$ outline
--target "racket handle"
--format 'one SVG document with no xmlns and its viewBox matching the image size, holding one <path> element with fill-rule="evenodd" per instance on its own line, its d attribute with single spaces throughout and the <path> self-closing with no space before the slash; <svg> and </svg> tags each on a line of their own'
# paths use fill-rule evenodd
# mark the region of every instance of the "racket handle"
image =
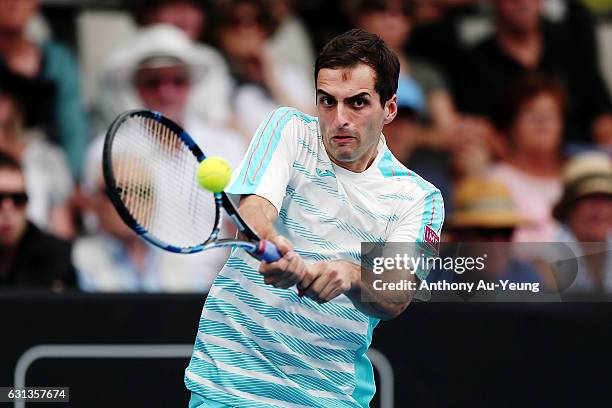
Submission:
<svg viewBox="0 0 612 408">
<path fill-rule="evenodd" d="M 271 242 L 267 240 L 261 240 L 258 247 L 257 251 L 254 253 L 256 256 L 258 258 L 269 263 L 279 260 L 282 257 L 276 246 Z"/>
</svg>

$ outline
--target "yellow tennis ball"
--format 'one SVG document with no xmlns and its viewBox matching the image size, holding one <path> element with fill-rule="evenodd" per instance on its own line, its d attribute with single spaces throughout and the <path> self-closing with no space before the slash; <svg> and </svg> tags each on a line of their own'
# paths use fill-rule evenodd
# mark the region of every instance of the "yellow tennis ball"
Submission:
<svg viewBox="0 0 612 408">
<path fill-rule="evenodd" d="M 200 162 L 197 172 L 197 180 L 200 186 L 209 191 L 216 193 L 221 192 L 229 184 L 231 177 L 231 170 L 227 161 L 220 157 L 209 157 Z"/>
</svg>

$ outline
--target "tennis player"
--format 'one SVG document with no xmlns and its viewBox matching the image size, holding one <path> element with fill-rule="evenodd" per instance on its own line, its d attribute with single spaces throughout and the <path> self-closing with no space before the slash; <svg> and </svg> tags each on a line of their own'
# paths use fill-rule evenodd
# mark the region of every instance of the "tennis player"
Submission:
<svg viewBox="0 0 612 408">
<path fill-rule="evenodd" d="M 185 384 L 192 393 L 189 407 L 367 407 L 375 392 L 373 368 L 366 354 L 378 321 L 394 318 L 407 307 L 410 297 L 400 303 L 386 298 L 384 293 L 376 293 L 360 280 L 360 246 L 362 241 L 436 242 L 445 216 L 440 191 L 400 164 L 386 146 L 381 128 L 394 119 L 397 109 L 398 58 L 379 37 L 361 30 L 352 30 L 331 40 L 318 55 L 315 70 L 318 117 L 312 117 L 291 108 L 281 108 L 269 114 L 253 137 L 250 148 L 234 174 L 227 193 L 241 196 L 240 212 L 249 224 L 263 237 L 276 243 L 284 258 L 271 264 L 261 263 L 241 250 L 234 250 L 216 279 L 205 303 L 191 360 L 185 375 Z M 361 301 L 365 291 L 373 301 Z M 305 293 L 300 297 L 295 286 Z"/>
</svg>

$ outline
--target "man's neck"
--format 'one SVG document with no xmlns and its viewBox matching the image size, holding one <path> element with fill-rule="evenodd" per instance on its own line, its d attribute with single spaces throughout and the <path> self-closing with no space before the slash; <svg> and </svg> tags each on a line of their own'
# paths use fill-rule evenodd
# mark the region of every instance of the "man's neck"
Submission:
<svg viewBox="0 0 612 408">
<path fill-rule="evenodd" d="M 363 172 L 369 168 L 372 164 L 377 156 L 378 152 L 378 146 L 374 145 L 373 150 L 371 150 L 361 158 L 352 162 L 344 162 L 336 160 L 330 153 L 329 157 L 332 162 L 338 166 L 350 171 L 357 173 Z"/>
<path fill-rule="evenodd" d="M 536 67 L 540 61 L 543 50 L 542 37 L 540 30 L 523 31 L 499 30 L 496 35 L 496 39 L 501 49 L 519 63 L 528 69 L 532 69 Z"/>
</svg>

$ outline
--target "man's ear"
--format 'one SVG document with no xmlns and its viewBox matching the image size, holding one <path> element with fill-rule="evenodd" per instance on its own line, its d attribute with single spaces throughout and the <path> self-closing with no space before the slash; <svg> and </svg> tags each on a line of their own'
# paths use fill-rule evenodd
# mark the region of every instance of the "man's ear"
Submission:
<svg viewBox="0 0 612 408">
<path fill-rule="evenodd" d="M 387 124 L 393 121 L 397 114 L 398 109 L 397 102 L 397 97 L 395 93 L 385 104 L 385 117 L 384 124 Z"/>
</svg>

